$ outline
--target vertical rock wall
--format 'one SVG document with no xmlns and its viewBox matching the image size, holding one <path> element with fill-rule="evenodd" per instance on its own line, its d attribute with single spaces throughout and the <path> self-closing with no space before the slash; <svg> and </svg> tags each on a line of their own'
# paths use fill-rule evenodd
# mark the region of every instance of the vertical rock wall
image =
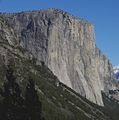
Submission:
<svg viewBox="0 0 119 120">
<path fill-rule="evenodd" d="M 37 59 L 37 65 L 42 60 L 53 72 L 59 79 L 62 82 L 74 90 L 87 98 L 93 102 L 99 105 L 103 105 L 101 91 L 107 91 L 114 88 L 115 86 L 112 81 L 113 81 L 112 76 L 113 76 L 112 67 L 108 59 L 101 53 L 99 49 L 96 48 L 95 43 L 95 36 L 94 29 L 93 25 L 88 22 L 81 19 L 75 17 L 61 10 L 54 9 L 50 9 L 46 10 L 28 12 L 25 12 L 13 14 L 1 14 L 14 29 L 20 41 L 21 46 L 27 48 Z"/>
</svg>

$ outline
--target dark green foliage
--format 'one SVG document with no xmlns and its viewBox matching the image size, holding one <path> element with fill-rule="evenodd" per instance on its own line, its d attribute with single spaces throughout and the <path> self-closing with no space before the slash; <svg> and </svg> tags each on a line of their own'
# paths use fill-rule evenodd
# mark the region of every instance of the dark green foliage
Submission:
<svg viewBox="0 0 119 120">
<path fill-rule="evenodd" d="M 103 93 L 102 92 L 105 108 L 104 106 L 104 111 L 110 116 L 111 120 L 119 120 L 119 103 L 116 102 L 119 102 L 115 100 L 111 98 L 110 98 Z"/>
<path fill-rule="evenodd" d="M 29 83 L 26 88 L 25 100 L 26 110 L 27 118 L 30 120 L 41 120 L 41 102 L 39 102 L 39 97 L 38 99 L 37 91 L 35 89 L 35 85 L 32 79 L 29 79 Z"/>
<path fill-rule="evenodd" d="M 6 82 L 4 84 L 4 89 L 2 93 L 3 99 L 1 107 L 2 105 L 2 110 L 1 114 L 2 120 L 22 120 L 20 119 L 24 118 L 24 100 L 21 95 L 21 91 L 19 86 L 16 82 L 16 78 L 13 75 L 13 71 L 9 65 L 8 68 L 6 75 Z"/>
<path fill-rule="evenodd" d="M 29 79 L 29 82 L 26 88 L 25 96 L 24 98 L 20 87 L 16 81 L 16 78 L 14 77 L 12 68 L 9 65 L 6 74 L 6 82 L 4 82 L 3 90 L 1 90 L 1 95 L 3 98 L 0 104 L 0 120 L 41 120 L 41 102 L 40 102 L 38 97 L 37 92 L 35 89 L 35 85 L 33 81 L 34 80 Z"/>
</svg>

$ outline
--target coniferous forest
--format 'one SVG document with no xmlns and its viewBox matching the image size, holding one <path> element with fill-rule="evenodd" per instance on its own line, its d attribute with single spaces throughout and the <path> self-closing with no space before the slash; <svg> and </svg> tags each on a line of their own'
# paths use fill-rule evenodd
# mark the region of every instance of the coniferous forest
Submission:
<svg viewBox="0 0 119 120">
<path fill-rule="evenodd" d="M 37 90 L 35 89 L 35 85 L 33 80 L 29 78 L 28 83 L 25 90 L 25 94 L 24 96 L 19 85 L 16 81 L 16 79 L 14 75 L 12 74 L 14 73 L 11 67 L 9 65 L 6 74 L 6 81 L 4 82 L 3 89 L 0 89 L 0 94 L 2 98 L 0 102 L 0 120 L 44 120 L 41 114 L 41 109 L 42 107 L 37 94 Z"/>
</svg>

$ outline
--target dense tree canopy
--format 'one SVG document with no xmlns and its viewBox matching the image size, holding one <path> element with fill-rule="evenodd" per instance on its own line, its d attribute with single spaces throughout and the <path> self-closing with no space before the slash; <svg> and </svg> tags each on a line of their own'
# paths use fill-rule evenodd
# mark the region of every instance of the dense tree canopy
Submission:
<svg viewBox="0 0 119 120">
<path fill-rule="evenodd" d="M 16 81 L 16 79 L 14 75 L 13 76 L 13 71 L 11 67 L 9 65 L 6 74 L 6 81 L 4 82 L 3 91 L 1 88 L 0 94 L 3 99 L 1 100 L 0 107 L 0 120 L 41 120 L 41 102 L 40 102 L 37 94 L 37 90 L 35 89 L 35 85 L 33 80 L 31 79 L 27 80 L 29 81 L 25 91 L 25 96 L 23 97 L 21 89 L 19 85 Z"/>
</svg>

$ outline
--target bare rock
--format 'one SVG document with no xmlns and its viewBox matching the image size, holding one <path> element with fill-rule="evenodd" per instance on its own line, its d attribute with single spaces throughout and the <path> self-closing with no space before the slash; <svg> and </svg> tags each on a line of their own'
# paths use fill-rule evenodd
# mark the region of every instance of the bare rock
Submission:
<svg viewBox="0 0 119 120">
<path fill-rule="evenodd" d="M 105 91 L 107 92 L 111 89 L 115 89 L 115 85 L 113 82 L 113 71 L 112 66 L 108 59 L 101 53 L 99 49 L 96 48 L 95 41 L 95 37 L 94 26 L 90 23 L 86 21 L 79 18 L 73 16 L 61 10 L 53 9 L 47 9 L 49 10 L 44 10 L 28 12 L 24 12 L 11 14 L 1 14 L 6 20 L 9 24 L 14 29 L 18 39 L 20 40 L 20 45 L 30 51 L 34 55 L 37 60 L 37 64 L 40 64 L 40 61 L 43 61 L 53 72 L 59 79 L 62 82 L 74 90 L 87 98 L 91 101 L 99 105 L 103 106 L 101 91 Z"/>
</svg>

